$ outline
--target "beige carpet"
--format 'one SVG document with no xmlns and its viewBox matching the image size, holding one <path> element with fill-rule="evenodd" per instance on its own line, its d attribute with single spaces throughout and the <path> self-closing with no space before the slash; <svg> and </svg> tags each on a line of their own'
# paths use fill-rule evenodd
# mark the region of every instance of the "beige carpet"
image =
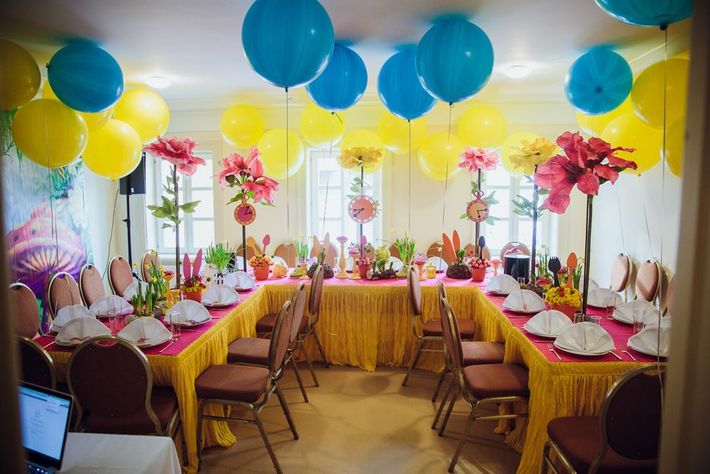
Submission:
<svg viewBox="0 0 710 474">
<path fill-rule="evenodd" d="M 468 405 L 462 401 L 457 402 L 445 436 L 440 438 L 430 427 L 436 408 L 430 400 L 435 383 L 434 375 L 424 374 L 411 376 L 407 387 L 400 386 L 404 374 L 403 370 L 382 368 L 373 373 L 354 368 L 338 367 L 325 368 L 317 367 L 320 387 L 314 387 L 307 372 L 303 370 L 310 402 L 305 404 L 298 389 L 291 369 L 282 383 L 300 438 L 294 441 L 275 395 L 262 413 L 262 419 L 284 473 L 445 473 L 468 414 Z M 200 473 L 270 473 L 274 470 L 255 425 L 233 423 L 232 428 L 239 440 L 230 448 L 209 448 L 203 451 Z M 472 439 L 465 447 L 455 473 L 515 473 L 520 455 L 504 444 L 503 435 L 493 434 L 494 422 L 481 421 L 474 424 Z"/>
</svg>

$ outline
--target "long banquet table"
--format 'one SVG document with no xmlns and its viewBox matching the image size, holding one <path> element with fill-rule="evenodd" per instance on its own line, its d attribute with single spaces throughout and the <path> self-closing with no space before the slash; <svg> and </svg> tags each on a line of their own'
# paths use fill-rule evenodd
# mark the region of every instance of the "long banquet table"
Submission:
<svg viewBox="0 0 710 474">
<path fill-rule="evenodd" d="M 474 284 L 469 281 L 453 280 L 441 276 L 422 282 L 424 318 L 438 317 L 435 283 L 442 279 L 446 285 L 449 300 L 459 319 L 474 319 L 478 323 L 477 340 L 505 342 L 505 361 L 525 364 L 530 370 L 529 417 L 517 423 L 514 429 L 506 434 L 506 443 L 522 453 L 518 473 L 539 472 L 547 422 L 558 416 L 597 414 L 607 391 L 618 377 L 636 364 L 654 360 L 639 353 L 633 353 L 639 362 L 634 362 L 624 354 L 622 362 L 610 355 L 590 358 L 570 355 L 558 350 L 562 361 L 547 349 L 548 341 L 527 333 L 521 328 L 528 318 L 502 309 L 503 298 L 485 294 L 485 284 Z M 407 367 L 416 343 L 412 328 L 405 280 L 366 281 L 329 279 L 325 283 L 317 331 L 329 362 L 338 365 L 350 365 L 373 371 L 378 366 Z M 209 365 L 226 362 L 226 345 L 234 339 L 255 335 L 255 323 L 264 313 L 277 311 L 301 280 L 282 278 L 259 282 L 254 290 L 242 296 L 242 302 L 234 308 L 212 312 L 213 320 L 190 332 L 184 331 L 180 341 L 161 352 L 162 346 L 145 350 L 157 385 L 171 385 L 177 393 L 187 452 L 187 473 L 197 469 L 195 378 Z M 208 422 L 206 445 L 231 446 L 237 439 L 224 422 Z M 613 336 L 617 349 L 624 349 L 632 327 L 603 319 L 601 324 Z M 70 351 L 52 344 L 48 347 L 62 379 Z M 418 367 L 438 371 L 443 368 L 443 354 L 428 352 L 421 358 Z M 305 347 L 314 361 L 320 357 L 311 340 Z M 46 346 L 52 339 L 42 337 L 37 342 Z"/>
</svg>

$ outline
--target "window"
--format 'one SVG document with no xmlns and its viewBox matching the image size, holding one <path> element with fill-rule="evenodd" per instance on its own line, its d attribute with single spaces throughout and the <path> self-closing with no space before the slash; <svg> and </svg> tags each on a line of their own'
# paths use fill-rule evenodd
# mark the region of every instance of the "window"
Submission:
<svg viewBox="0 0 710 474">
<path fill-rule="evenodd" d="M 336 161 L 340 150 L 320 149 L 316 148 L 308 150 L 307 160 L 308 164 L 307 182 L 308 196 L 308 210 L 307 227 L 309 235 L 316 235 L 322 239 L 326 232 L 330 234 L 331 243 L 340 235 L 345 235 L 353 239 L 358 235 L 359 227 L 348 215 L 349 196 L 356 194 L 350 190 L 354 178 L 359 176 L 359 170 L 343 170 Z M 370 187 L 363 193 L 370 196 L 382 206 L 381 199 L 381 169 L 374 173 L 365 175 L 365 183 Z M 381 239 L 381 218 L 379 214 L 376 218 L 363 226 L 363 232 L 370 242 Z"/>
<path fill-rule="evenodd" d="M 196 173 L 192 176 L 179 175 L 179 193 L 180 203 L 195 201 L 201 201 L 194 213 L 187 214 L 181 213 L 182 221 L 180 225 L 180 249 L 193 255 L 198 249 L 209 246 L 214 240 L 214 208 L 212 151 L 197 150 L 195 154 L 205 159 L 207 165 L 198 167 Z M 147 222 L 152 231 L 151 240 L 160 254 L 172 254 L 175 250 L 175 232 L 171 229 L 162 229 L 163 219 L 156 218 L 147 210 Z M 171 165 L 164 160 L 154 158 L 149 161 L 148 165 L 153 185 L 152 193 L 147 196 L 147 204 L 159 202 L 166 176 L 171 172 Z"/>
</svg>

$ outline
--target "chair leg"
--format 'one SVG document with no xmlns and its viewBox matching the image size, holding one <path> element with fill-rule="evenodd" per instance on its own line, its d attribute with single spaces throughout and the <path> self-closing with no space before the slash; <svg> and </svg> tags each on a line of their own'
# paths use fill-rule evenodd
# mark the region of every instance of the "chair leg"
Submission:
<svg viewBox="0 0 710 474">
<path fill-rule="evenodd" d="M 309 403 L 309 401 L 305 389 L 300 373 L 299 366 L 298 368 L 297 362 L 291 355 L 288 362 L 293 367 L 297 380 L 304 402 Z"/>
<path fill-rule="evenodd" d="M 437 424 L 442 412 L 445 405 L 447 401 L 452 394 L 452 390 L 454 389 L 454 385 L 455 381 L 451 380 L 449 384 L 446 391 L 444 396 L 439 405 L 436 415 L 432 424 L 431 429 L 436 429 Z"/>
<path fill-rule="evenodd" d="M 458 446 L 449 466 L 448 470 L 449 474 L 453 472 L 456 465 L 473 423 L 475 419 L 475 410 L 476 404 L 471 405 L 471 412 L 469 416 L 464 430 L 459 441 Z"/>
<path fill-rule="evenodd" d="M 329 364 L 326 357 L 324 349 L 315 330 L 314 331 L 313 329 L 312 334 L 314 338 L 320 354 L 325 368 L 329 368 Z"/>
<path fill-rule="evenodd" d="M 460 390 L 456 389 L 451 398 L 444 418 L 441 426 L 438 432 L 439 436 L 443 436 L 450 417 L 455 403 L 459 395 L 459 391 Z"/>
<path fill-rule="evenodd" d="M 201 461 L 202 445 L 202 438 L 203 422 L 202 418 L 203 412 L 203 401 L 199 401 L 198 405 L 197 422 L 197 446 L 198 468 Z"/>
<path fill-rule="evenodd" d="M 446 366 L 442 371 L 439 378 L 434 392 L 431 401 L 435 403 L 437 399 L 442 385 L 445 378 L 448 373 L 448 369 Z"/>
<path fill-rule="evenodd" d="M 279 464 L 268 438 L 267 434 L 260 419 L 256 410 L 252 408 L 252 413 L 255 423 L 259 430 L 268 453 L 272 461 L 272 463 L 277 474 L 283 474 Z"/>
<path fill-rule="evenodd" d="M 318 387 L 319 383 L 315 372 L 309 357 L 307 353 L 303 344 L 303 341 L 299 341 L 298 347 L 301 351 L 307 364 L 313 380 L 315 386 Z"/>
<path fill-rule="evenodd" d="M 401 386 L 406 386 L 409 377 L 414 368 L 415 368 L 420 356 L 421 356 L 423 344 L 424 344 L 424 339 L 420 338 L 418 342 L 416 347 L 414 356 L 412 360 L 402 383 Z"/>
<path fill-rule="evenodd" d="M 281 390 L 277 383 L 275 389 L 278 398 L 295 440 L 299 440 L 299 436 L 294 423 L 291 416 L 289 408 L 282 391 Z"/>
</svg>

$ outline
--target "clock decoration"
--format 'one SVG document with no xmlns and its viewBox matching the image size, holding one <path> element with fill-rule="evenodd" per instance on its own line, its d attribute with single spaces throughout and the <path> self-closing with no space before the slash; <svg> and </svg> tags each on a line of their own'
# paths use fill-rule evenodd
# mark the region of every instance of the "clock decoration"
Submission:
<svg viewBox="0 0 710 474">
<path fill-rule="evenodd" d="M 352 220 L 359 224 L 365 224 L 371 222 L 376 217 L 378 209 L 377 202 L 375 201 L 369 196 L 360 194 L 352 197 L 348 207 L 348 213 Z"/>
<path fill-rule="evenodd" d="M 467 206 L 466 211 L 466 215 L 468 219 L 476 223 L 484 222 L 488 219 L 489 215 L 489 205 L 483 197 L 483 193 L 479 192 L 474 193 L 475 199 L 470 201 Z"/>
<path fill-rule="evenodd" d="M 485 180 L 485 171 L 494 171 L 499 161 L 498 153 L 494 150 L 488 150 L 484 148 L 467 146 L 465 152 L 461 154 L 462 161 L 457 165 L 471 174 L 471 195 L 473 199 L 467 204 L 466 211 L 461 217 L 463 219 L 469 219 L 475 223 L 475 229 L 476 255 L 483 249 L 479 248 L 480 234 L 480 225 L 482 221 L 493 225 L 496 219 L 490 215 L 490 206 L 499 203 L 495 198 L 495 191 L 490 194 L 485 196 L 482 190 L 482 186 Z"/>
<path fill-rule="evenodd" d="M 361 174 L 353 179 L 350 190 L 353 194 L 347 196 L 351 199 L 348 208 L 348 214 L 355 222 L 359 224 L 359 232 L 360 238 L 363 234 L 363 225 L 372 221 L 379 214 L 379 203 L 364 193 L 370 186 L 365 182 L 364 175 L 364 169 L 377 169 L 383 153 L 380 149 L 373 147 L 353 147 L 342 150 L 337 160 L 341 167 L 345 169 L 350 169 L 359 168 Z"/>
</svg>

